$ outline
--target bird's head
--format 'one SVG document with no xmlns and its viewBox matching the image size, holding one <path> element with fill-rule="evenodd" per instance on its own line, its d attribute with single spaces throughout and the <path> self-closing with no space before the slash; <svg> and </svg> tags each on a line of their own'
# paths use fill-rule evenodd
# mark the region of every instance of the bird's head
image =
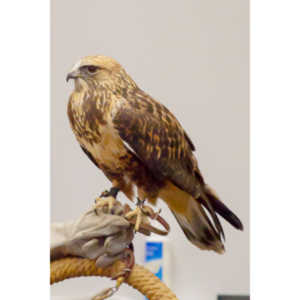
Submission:
<svg viewBox="0 0 300 300">
<path fill-rule="evenodd" d="M 87 87 L 93 87 L 93 88 L 101 86 L 103 87 L 116 89 L 125 88 L 129 86 L 135 86 L 134 82 L 117 61 L 112 58 L 104 56 L 88 56 L 79 60 L 73 67 L 70 73 L 69 72 L 65 80 L 74 79 L 75 81 L 75 86 L 79 88 L 86 86 Z"/>
</svg>

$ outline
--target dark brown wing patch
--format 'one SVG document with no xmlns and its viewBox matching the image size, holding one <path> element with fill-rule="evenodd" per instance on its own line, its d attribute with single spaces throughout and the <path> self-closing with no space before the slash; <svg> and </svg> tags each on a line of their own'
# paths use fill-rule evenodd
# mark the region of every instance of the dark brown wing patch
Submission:
<svg viewBox="0 0 300 300">
<path fill-rule="evenodd" d="M 127 95 L 126 104 L 119 110 L 114 119 L 114 124 L 122 139 L 132 147 L 138 156 L 158 180 L 162 180 L 169 179 L 176 185 L 187 192 L 196 197 L 200 195 L 200 189 L 199 182 L 195 173 L 198 172 L 197 164 L 193 156 L 192 152 L 195 148 L 191 141 L 177 120 L 167 108 L 154 100 L 142 91 L 138 90 L 131 94 Z"/>
</svg>

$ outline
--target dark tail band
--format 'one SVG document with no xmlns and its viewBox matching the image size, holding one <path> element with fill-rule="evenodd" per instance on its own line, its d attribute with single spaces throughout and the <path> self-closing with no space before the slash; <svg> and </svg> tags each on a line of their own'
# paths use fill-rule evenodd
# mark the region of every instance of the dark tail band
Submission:
<svg viewBox="0 0 300 300">
<path fill-rule="evenodd" d="M 206 195 L 210 201 L 211 204 L 215 211 L 227 221 L 234 227 L 239 230 L 243 230 L 243 225 L 239 218 L 228 208 L 226 207 L 224 203 L 222 203 L 211 189 L 207 186 L 205 187 Z M 202 203 L 207 209 L 205 201 L 204 203 Z"/>
</svg>

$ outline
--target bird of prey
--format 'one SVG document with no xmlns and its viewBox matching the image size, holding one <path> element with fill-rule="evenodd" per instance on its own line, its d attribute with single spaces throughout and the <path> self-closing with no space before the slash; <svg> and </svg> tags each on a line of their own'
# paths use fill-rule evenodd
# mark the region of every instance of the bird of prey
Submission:
<svg viewBox="0 0 300 300">
<path fill-rule="evenodd" d="M 242 230 L 243 226 L 239 218 L 220 201 L 215 193 L 205 182 L 201 174 L 194 154 L 195 148 L 192 141 L 173 114 L 164 106 L 138 87 L 135 82 L 118 62 L 108 56 L 86 56 L 79 60 L 67 76 L 67 80 L 74 79 L 75 85 L 68 104 L 68 115 L 71 127 L 82 149 L 95 165 L 102 170 L 113 186 L 108 194 L 115 196 L 121 190 L 131 201 L 134 195 L 134 187 L 137 187 L 137 196 L 141 203 L 146 200 L 154 205 L 159 197 L 167 203 L 187 238 L 200 249 L 213 250 L 220 254 L 224 252 L 224 233 L 217 214 L 221 216 L 236 228 Z M 142 212 L 140 205 L 135 212 L 139 217 Z"/>
</svg>

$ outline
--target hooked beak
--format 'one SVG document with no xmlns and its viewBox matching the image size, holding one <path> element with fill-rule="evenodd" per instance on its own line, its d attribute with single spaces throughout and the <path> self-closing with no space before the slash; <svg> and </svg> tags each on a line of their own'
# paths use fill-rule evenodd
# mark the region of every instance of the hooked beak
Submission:
<svg viewBox="0 0 300 300">
<path fill-rule="evenodd" d="M 69 79 L 75 79 L 79 77 L 80 76 L 80 72 L 77 70 L 75 70 L 67 74 L 66 80 L 68 83 Z"/>
</svg>

